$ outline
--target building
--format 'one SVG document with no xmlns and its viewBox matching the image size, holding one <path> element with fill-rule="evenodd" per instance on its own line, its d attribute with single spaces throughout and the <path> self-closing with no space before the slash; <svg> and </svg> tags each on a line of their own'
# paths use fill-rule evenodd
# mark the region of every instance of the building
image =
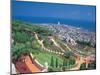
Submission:
<svg viewBox="0 0 100 75">
<path fill-rule="evenodd" d="M 37 63 L 35 57 L 33 60 L 31 56 L 32 55 L 25 54 L 23 55 L 16 61 L 15 65 L 17 72 L 18 73 L 22 73 L 20 74 L 25 73 L 30 73 L 43 72 L 47 72 L 48 70 L 48 69 L 42 66 Z"/>
</svg>

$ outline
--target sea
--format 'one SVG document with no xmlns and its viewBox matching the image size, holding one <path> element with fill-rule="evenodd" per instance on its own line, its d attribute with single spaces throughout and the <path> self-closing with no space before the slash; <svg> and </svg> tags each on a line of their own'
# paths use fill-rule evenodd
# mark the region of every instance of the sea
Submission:
<svg viewBox="0 0 100 75">
<path fill-rule="evenodd" d="M 12 20 L 18 20 L 26 22 L 33 23 L 42 24 L 40 23 L 44 24 L 42 23 L 49 24 L 56 24 L 56 26 L 59 21 L 60 23 L 61 24 L 68 25 L 79 28 L 83 28 L 84 29 L 92 32 L 96 32 L 96 22 L 88 21 L 75 20 L 69 19 L 58 18 L 46 17 L 35 17 L 27 16 L 29 17 L 23 16 L 12 16 Z"/>
</svg>

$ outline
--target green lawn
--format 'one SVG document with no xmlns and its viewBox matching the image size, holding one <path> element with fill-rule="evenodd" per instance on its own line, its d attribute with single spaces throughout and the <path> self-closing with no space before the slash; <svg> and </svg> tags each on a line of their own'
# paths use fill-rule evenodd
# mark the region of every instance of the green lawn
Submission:
<svg viewBox="0 0 100 75">
<path fill-rule="evenodd" d="M 42 52 L 38 54 L 35 54 L 36 59 L 37 59 L 43 66 L 45 62 L 48 62 L 49 66 L 51 62 L 51 58 L 53 55 L 54 61 L 55 62 L 57 57 L 58 61 L 59 62 L 57 63 L 62 64 L 63 60 L 64 59 L 59 58 L 61 57 L 57 55 L 52 53 Z"/>
</svg>

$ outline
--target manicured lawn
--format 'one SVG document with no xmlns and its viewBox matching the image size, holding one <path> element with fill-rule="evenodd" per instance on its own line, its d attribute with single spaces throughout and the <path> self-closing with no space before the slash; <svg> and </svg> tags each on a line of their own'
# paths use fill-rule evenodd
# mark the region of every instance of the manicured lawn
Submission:
<svg viewBox="0 0 100 75">
<path fill-rule="evenodd" d="M 57 55 L 52 53 L 42 52 L 38 54 L 35 54 L 37 60 L 38 60 L 43 66 L 45 62 L 48 62 L 49 66 L 51 62 L 51 58 L 53 55 L 54 61 L 55 62 L 57 57 L 58 61 L 58 63 L 61 64 L 63 63 L 63 59 L 59 58 L 61 57 Z"/>
</svg>

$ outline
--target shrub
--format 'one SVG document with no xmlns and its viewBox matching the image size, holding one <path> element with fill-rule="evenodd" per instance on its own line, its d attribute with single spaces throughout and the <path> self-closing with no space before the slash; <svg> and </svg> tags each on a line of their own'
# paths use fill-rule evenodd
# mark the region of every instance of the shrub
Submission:
<svg viewBox="0 0 100 75">
<path fill-rule="evenodd" d="M 81 63 L 80 70 L 86 70 L 86 64 L 84 62 L 82 65 Z"/>
<path fill-rule="evenodd" d="M 88 69 L 96 69 L 96 62 L 91 62 L 93 63 L 88 64 Z"/>
</svg>

